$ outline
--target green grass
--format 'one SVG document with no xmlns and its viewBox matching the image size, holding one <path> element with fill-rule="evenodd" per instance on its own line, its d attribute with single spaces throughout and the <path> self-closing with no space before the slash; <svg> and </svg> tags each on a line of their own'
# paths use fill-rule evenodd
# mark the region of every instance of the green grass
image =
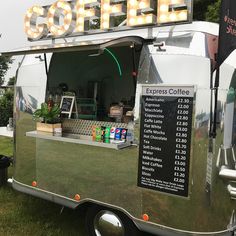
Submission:
<svg viewBox="0 0 236 236">
<path fill-rule="evenodd" d="M 15 236 L 36 235 L 41 236 L 48 235 L 46 236 L 71 235 L 77 235 L 82 236 L 86 235 L 84 228 L 84 222 L 81 212 L 80 214 L 76 211 L 66 208 L 65 207 L 61 214 L 61 206 L 24 194 L 18 192 L 13 189 L 7 185 L 0 188 L 0 236 Z M 12 139 L 0 137 L 0 154 L 7 155 L 12 155 L 13 146 Z M 13 167 L 8 167 L 9 176 L 11 176 L 13 172 Z"/>
<path fill-rule="evenodd" d="M 13 142 L 11 138 L 3 137 L 0 136 L 0 154 L 3 155 L 11 156 L 13 152 Z"/>
</svg>

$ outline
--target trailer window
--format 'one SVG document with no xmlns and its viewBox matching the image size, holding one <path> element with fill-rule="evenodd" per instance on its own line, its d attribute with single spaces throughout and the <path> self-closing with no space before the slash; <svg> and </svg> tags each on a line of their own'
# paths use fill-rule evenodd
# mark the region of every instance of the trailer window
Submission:
<svg viewBox="0 0 236 236">
<path fill-rule="evenodd" d="M 63 122 L 63 132 L 91 135 L 93 127 L 113 127 L 126 129 L 133 122 L 134 116 L 134 110 L 136 86 L 136 82 L 134 74 L 134 70 L 137 66 L 139 59 L 139 54 L 137 52 L 134 60 L 132 49 L 128 46 L 106 48 L 102 51 L 87 51 L 67 52 L 53 53 L 48 72 L 48 80 L 47 87 L 46 102 L 51 101 L 61 106 L 61 115 Z M 63 112 L 63 103 L 68 97 L 74 99 L 74 104 L 70 114 Z"/>
</svg>

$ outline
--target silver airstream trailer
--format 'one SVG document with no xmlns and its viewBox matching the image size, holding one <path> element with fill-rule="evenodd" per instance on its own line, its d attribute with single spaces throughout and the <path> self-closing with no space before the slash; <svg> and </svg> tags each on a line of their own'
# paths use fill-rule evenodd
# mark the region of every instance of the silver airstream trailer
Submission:
<svg viewBox="0 0 236 236">
<path fill-rule="evenodd" d="M 236 171 L 235 166 L 235 92 L 236 86 L 234 65 L 222 64 L 218 101 L 214 101 L 214 76 L 215 54 L 217 50 L 218 28 L 216 24 L 204 22 L 195 22 L 173 26 L 152 27 L 87 35 L 69 38 L 62 42 L 54 42 L 4 54 L 25 55 L 18 70 L 15 91 L 15 125 L 14 138 L 15 142 L 13 188 L 19 191 L 39 197 L 74 209 L 87 205 L 86 219 L 88 235 L 138 235 L 138 229 L 158 235 L 233 235 L 235 224 Z M 52 133 L 38 130 L 32 113 L 44 103 L 50 100 L 59 105 L 61 109 L 61 128 L 55 128 Z M 215 138 L 208 134 L 213 126 L 217 127 Z"/>
</svg>

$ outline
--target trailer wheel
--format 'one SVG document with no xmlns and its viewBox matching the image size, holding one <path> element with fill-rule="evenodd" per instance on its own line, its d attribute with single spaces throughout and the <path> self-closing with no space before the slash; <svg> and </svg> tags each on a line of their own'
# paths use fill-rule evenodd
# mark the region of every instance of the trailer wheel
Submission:
<svg viewBox="0 0 236 236">
<path fill-rule="evenodd" d="M 133 222 L 126 215 L 121 212 L 116 210 L 112 210 L 105 207 L 97 206 L 90 206 L 87 211 L 85 220 L 88 236 L 132 236 L 140 236 L 139 231 Z"/>
</svg>

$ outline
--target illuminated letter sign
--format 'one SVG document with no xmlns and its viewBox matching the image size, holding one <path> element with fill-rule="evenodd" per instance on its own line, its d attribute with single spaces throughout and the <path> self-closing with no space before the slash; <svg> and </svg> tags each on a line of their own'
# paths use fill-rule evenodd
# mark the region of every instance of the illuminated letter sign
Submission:
<svg viewBox="0 0 236 236">
<path fill-rule="evenodd" d="M 89 28 L 89 20 L 98 19 L 99 19 L 100 14 L 97 8 L 99 4 L 99 2 L 95 0 L 78 0 L 75 7 L 76 11 L 76 18 L 77 16 L 76 25 L 76 32 L 83 32 L 88 29 L 85 28 L 85 21 L 87 21 Z"/>
<path fill-rule="evenodd" d="M 47 22 L 48 28 L 52 35 L 55 36 L 65 36 L 73 32 L 75 25 L 75 18 L 70 5 L 69 3 L 61 0 L 60 0 L 56 2 L 49 8 L 47 18 Z M 60 19 L 62 15 L 63 19 L 63 24 L 60 24 Z"/>
<path fill-rule="evenodd" d="M 154 24 L 155 22 L 155 18 L 154 14 L 150 13 L 151 14 L 146 14 L 144 13 L 154 11 L 154 4 L 153 0 L 128 0 L 127 3 L 127 25 L 129 26 L 133 26 L 149 24 Z M 138 13 L 143 13 L 139 15 L 138 14 Z"/>
<path fill-rule="evenodd" d="M 38 24 L 37 26 L 37 19 L 39 16 L 44 17 L 46 17 L 47 13 L 45 9 L 43 7 L 39 6 L 34 6 L 29 9 L 28 9 L 26 14 L 25 17 L 24 28 L 25 32 L 30 39 L 37 40 L 47 35 L 48 31 L 47 26 L 46 24 Z"/>
<path fill-rule="evenodd" d="M 158 23 L 165 23 L 182 21 L 186 21 L 188 17 L 188 14 L 187 5 L 186 5 L 184 0 L 171 0 L 173 1 L 167 0 L 159 0 L 158 3 Z"/>
<path fill-rule="evenodd" d="M 124 3 L 115 4 L 113 3 L 109 0 L 101 0 L 101 27 L 99 28 L 104 29 L 108 29 L 112 27 L 113 26 L 111 22 L 110 17 L 125 15 L 125 12 L 126 8 L 124 4 Z"/>
<path fill-rule="evenodd" d="M 64 37 L 68 35 L 82 33 L 86 32 L 87 33 L 91 30 L 100 28 L 100 30 L 107 30 L 113 27 L 119 28 L 114 17 L 126 15 L 126 25 L 130 27 L 135 27 L 145 25 L 158 25 L 170 23 L 179 22 L 190 20 L 191 4 L 192 0 L 127 0 L 127 5 L 125 5 L 126 0 L 73 0 L 69 1 L 59 0 L 50 6 L 46 6 L 42 7 L 38 6 L 34 6 L 28 10 L 25 16 L 25 23 L 24 27 L 27 35 L 30 40 L 38 40 L 45 37 L 50 36 L 54 38 L 60 37 Z M 38 18 L 41 18 L 40 24 Z"/>
</svg>

